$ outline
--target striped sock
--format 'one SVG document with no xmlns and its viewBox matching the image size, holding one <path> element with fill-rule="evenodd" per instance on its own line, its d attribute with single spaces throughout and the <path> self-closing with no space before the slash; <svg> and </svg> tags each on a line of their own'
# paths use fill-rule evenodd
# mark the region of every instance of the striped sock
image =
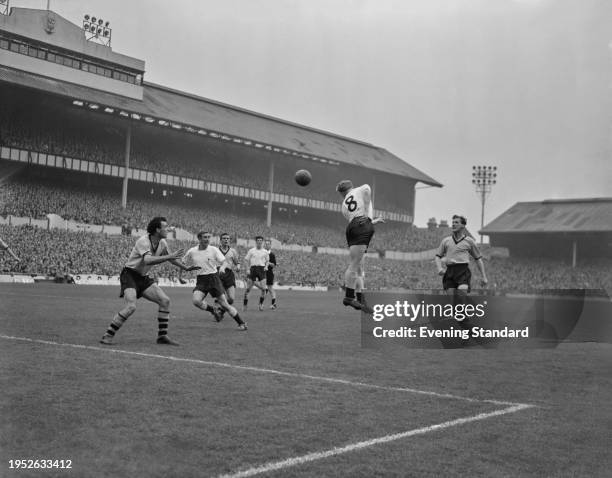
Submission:
<svg viewBox="0 0 612 478">
<path fill-rule="evenodd" d="M 124 317 L 119 313 L 117 313 L 114 317 L 109 326 L 109 327 L 106 332 L 106 335 L 113 337 L 117 331 L 118 331 L 127 319 L 128 318 Z"/>
<path fill-rule="evenodd" d="M 159 310 L 158 313 L 158 338 L 167 335 L 168 324 L 169 320 L 169 311 L 165 311 Z"/>
<path fill-rule="evenodd" d="M 236 321 L 238 325 L 240 325 L 244 324 L 244 322 L 239 315 L 239 314 L 236 310 L 236 314 L 231 317 Z M 231 313 L 230 314 L 231 316 Z"/>
</svg>

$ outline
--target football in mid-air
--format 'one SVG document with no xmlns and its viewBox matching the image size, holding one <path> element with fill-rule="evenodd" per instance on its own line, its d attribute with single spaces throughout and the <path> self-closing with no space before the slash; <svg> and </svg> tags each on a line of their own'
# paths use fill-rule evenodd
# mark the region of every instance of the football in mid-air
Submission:
<svg viewBox="0 0 612 478">
<path fill-rule="evenodd" d="M 311 182 L 312 178 L 311 174 L 309 171 L 302 169 L 303 170 L 298 170 L 295 174 L 295 180 L 298 185 L 302 186 L 306 186 Z"/>
</svg>

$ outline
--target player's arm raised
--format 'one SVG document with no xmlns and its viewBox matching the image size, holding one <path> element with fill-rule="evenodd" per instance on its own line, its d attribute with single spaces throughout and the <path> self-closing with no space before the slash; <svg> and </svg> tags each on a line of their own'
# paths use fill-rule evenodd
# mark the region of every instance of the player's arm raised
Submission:
<svg viewBox="0 0 612 478">
<path fill-rule="evenodd" d="M 177 259 L 182 257 L 185 251 L 182 248 L 174 252 L 170 253 L 166 244 L 164 255 L 155 257 L 149 254 L 144 254 L 143 260 L 146 265 L 153 265 L 160 264 L 164 262 L 170 262 L 176 266 L 183 270 L 197 270 L 193 268 L 189 269 Z"/>
<path fill-rule="evenodd" d="M 366 184 L 363 190 L 363 197 L 365 205 L 365 209 L 367 212 L 370 208 L 371 202 L 372 202 L 371 197 L 371 190 L 370 186 Z M 385 221 L 383 217 L 372 217 L 371 221 L 373 225 L 381 223 L 385 223 Z"/>
<path fill-rule="evenodd" d="M 186 284 L 187 282 L 183 277 L 183 271 L 188 271 L 201 269 L 195 266 L 191 267 L 188 267 L 184 264 L 189 264 L 189 263 L 193 264 L 193 259 L 192 261 L 190 249 L 183 257 L 180 263 L 182 267 L 179 267 L 178 279 L 181 284 Z"/>
</svg>

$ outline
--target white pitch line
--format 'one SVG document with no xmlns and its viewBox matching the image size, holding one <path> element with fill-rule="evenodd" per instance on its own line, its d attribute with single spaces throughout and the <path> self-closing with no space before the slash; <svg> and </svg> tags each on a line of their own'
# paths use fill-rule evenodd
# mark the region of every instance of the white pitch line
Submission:
<svg viewBox="0 0 612 478">
<path fill-rule="evenodd" d="M 179 362 L 193 363 L 210 366 L 221 367 L 277 375 L 345 385 L 357 387 L 399 392 L 412 393 L 440 398 L 458 400 L 477 403 L 487 403 L 499 405 L 520 406 L 532 406 L 520 403 L 487 399 L 479 399 L 451 394 L 401 387 L 386 386 L 337 378 L 305 374 L 236 364 L 170 356 L 103 347 L 66 343 L 23 337 L 0 335 L 0 339 L 13 340 L 50 345 L 79 349 L 91 350 L 142 357 L 162 359 Z"/>
<path fill-rule="evenodd" d="M 500 410 L 452 420 L 441 423 L 420 428 L 355 443 L 340 447 L 335 447 L 328 450 L 310 453 L 305 455 L 289 458 L 284 460 L 267 463 L 263 465 L 228 474 L 221 475 L 219 478 L 244 478 L 271 472 L 338 455 L 351 452 L 373 446 L 379 444 L 386 443 L 451 427 L 507 414 L 513 413 L 533 407 L 533 405 L 524 404 L 520 404 Z"/>
</svg>

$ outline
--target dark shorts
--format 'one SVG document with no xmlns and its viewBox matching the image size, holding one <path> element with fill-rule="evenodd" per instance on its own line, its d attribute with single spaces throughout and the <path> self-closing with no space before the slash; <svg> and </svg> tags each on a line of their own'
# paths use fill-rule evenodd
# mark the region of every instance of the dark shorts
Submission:
<svg viewBox="0 0 612 478">
<path fill-rule="evenodd" d="M 269 269 L 267 270 L 266 271 L 266 285 L 270 286 L 274 285 L 274 273 L 273 269 Z"/>
<path fill-rule="evenodd" d="M 353 219 L 348 225 L 346 229 L 346 238 L 348 246 L 357 245 L 363 245 L 368 246 L 374 234 L 374 226 L 368 217 L 361 216 Z"/>
<path fill-rule="evenodd" d="M 219 274 L 220 279 L 223 286 L 226 290 L 230 288 L 230 287 L 234 287 L 236 286 L 235 277 L 234 271 L 230 269 L 226 269 L 226 270 L 223 274 Z"/>
<path fill-rule="evenodd" d="M 251 266 L 250 271 L 248 277 L 250 279 L 253 281 L 260 281 L 266 278 L 266 274 L 264 266 Z"/>
<path fill-rule="evenodd" d="M 468 286 L 468 293 L 471 289 L 470 285 L 471 277 L 471 273 L 468 264 L 449 264 L 443 277 L 443 286 L 444 290 L 451 288 L 458 288 L 458 286 L 464 284 Z"/>
<path fill-rule="evenodd" d="M 155 280 L 147 275 L 143 276 L 132 269 L 126 267 L 121 271 L 120 278 L 120 283 L 121 289 L 119 297 L 124 297 L 125 290 L 131 288 L 136 290 L 137 298 L 141 298 L 145 290 L 155 283 Z"/>
<path fill-rule="evenodd" d="M 209 293 L 212 297 L 217 298 L 224 294 L 225 290 L 217 273 L 211 273 L 213 274 L 198 275 L 196 285 L 193 291 L 197 290 L 203 292 L 205 295 Z"/>
</svg>

